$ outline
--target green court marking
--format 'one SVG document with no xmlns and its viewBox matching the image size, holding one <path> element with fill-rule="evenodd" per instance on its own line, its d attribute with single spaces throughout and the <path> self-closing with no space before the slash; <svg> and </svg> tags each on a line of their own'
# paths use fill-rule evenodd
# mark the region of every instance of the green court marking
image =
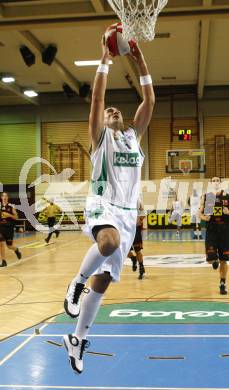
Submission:
<svg viewBox="0 0 229 390">
<path fill-rule="evenodd" d="M 229 304 L 227 303 L 210 302 L 174 301 L 161 301 L 157 302 L 142 302 L 106 305 L 101 307 L 96 319 L 96 323 L 125 324 L 133 323 L 142 324 L 167 324 L 165 323 L 180 324 L 190 323 L 197 324 L 207 324 L 211 323 L 218 324 L 229 323 Z M 71 322 L 75 323 L 75 320 L 71 320 L 66 314 L 61 314 L 55 318 L 54 321 L 60 323 Z"/>
</svg>

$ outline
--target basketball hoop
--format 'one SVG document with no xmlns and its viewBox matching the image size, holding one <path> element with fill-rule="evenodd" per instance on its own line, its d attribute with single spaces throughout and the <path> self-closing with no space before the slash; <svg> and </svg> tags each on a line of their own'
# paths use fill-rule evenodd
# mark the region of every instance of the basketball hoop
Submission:
<svg viewBox="0 0 229 390">
<path fill-rule="evenodd" d="M 123 29 L 123 35 L 124 39 L 128 41 L 132 39 L 138 41 L 140 40 L 149 41 L 153 40 L 155 36 L 155 27 L 158 15 L 161 11 L 167 4 L 168 0 L 108 0 L 111 7 L 118 16 L 122 23 Z"/>
<path fill-rule="evenodd" d="M 191 172 L 192 168 L 192 160 L 180 160 L 179 163 L 179 167 L 180 171 L 184 174 L 182 175 L 187 175 Z"/>
</svg>

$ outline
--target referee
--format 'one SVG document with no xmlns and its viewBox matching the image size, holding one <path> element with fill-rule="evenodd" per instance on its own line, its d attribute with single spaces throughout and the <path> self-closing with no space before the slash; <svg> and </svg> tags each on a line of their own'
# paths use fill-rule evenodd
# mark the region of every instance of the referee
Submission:
<svg viewBox="0 0 229 390">
<path fill-rule="evenodd" d="M 18 259 L 20 260 L 22 255 L 18 248 L 13 245 L 14 231 L 15 222 L 18 218 L 17 213 L 14 207 L 9 202 L 9 197 L 7 193 L 3 192 L 1 196 L 0 203 L 0 258 L 1 262 L 0 267 L 4 267 L 8 265 L 5 258 L 5 243 L 9 249 L 14 251 Z"/>
<path fill-rule="evenodd" d="M 48 205 L 44 211 L 45 216 L 46 214 L 49 229 L 49 233 L 47 238 L 45 240 L 48 245 L 53 233 L 55 232 L 57 239 L 60 233 L 54 226 L 56 222 L 56 218 L 59 213 L 61 212 L 60 208 L 56 205 L 54 204 L 53 200 L 50 200 Z"/>
</svg>

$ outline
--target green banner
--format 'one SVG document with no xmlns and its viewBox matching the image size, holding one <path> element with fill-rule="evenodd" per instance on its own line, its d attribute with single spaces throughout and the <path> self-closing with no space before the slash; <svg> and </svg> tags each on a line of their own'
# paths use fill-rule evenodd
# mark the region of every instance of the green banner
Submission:
<svg viewBox="0 0 229 390">
<path fill-rule="evenodd" d="M 216 324 L 229 323 L 229 303 L 207 302 L 199 302 L 161 301 L 159 302 L 143 302 L 119 304 L 115 304 L 102 306 L 96 319 L 96 323 L 106 323 L 115 324 L 125 323 L 129 324 L 132 323 L 145 324 L 149 323 L 156 324 L 163 324 L 170 323 L 175 324 L 196 323 L 198 324 L 203 323 L 207 324 L 212 323 Z M 72 322 L 64 313 L 56 318 L 56 322 Z"/>
</svg>

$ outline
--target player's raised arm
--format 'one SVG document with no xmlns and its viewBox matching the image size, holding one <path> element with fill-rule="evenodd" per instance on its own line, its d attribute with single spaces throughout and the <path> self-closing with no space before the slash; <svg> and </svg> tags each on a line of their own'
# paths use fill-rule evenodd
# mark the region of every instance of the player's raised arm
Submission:
<svg viewBox="0 0 229 390">
<path fill-rule="evenodd" d="M 134 126 L 138 133 L 138 137 L 140 141 L 150 122 L 155 102 L 155 96 L 153 87 L 152 83 L 152 79 L 149 73 L 147 65 L 143 55 L 139 47 L 137 45 L 132 48 L 131 56 L 137 64 L 139 70 L 140 78 L 140 83 L 142 87 L 143 96 L 143 100 L 138 108 L 134 118 Z"/>
<path fill-rule="evenodd" d="M 96 74 L 94 81 L 92 93 L 92 97 L 90 113 L 89 118 L 89 136 L 91 140 L 92 147 L 92 151 L 95 150 L 99 142 L 100 138 L 104 125 L 104 109 L 105 105 L 104 101 L 106 88 L 107 84 L 107 77 L 109 69 L 109 51 L 104 38 L 102 40 L 102 54 L 101 63 L 98 68 Z"/>
</svg>

